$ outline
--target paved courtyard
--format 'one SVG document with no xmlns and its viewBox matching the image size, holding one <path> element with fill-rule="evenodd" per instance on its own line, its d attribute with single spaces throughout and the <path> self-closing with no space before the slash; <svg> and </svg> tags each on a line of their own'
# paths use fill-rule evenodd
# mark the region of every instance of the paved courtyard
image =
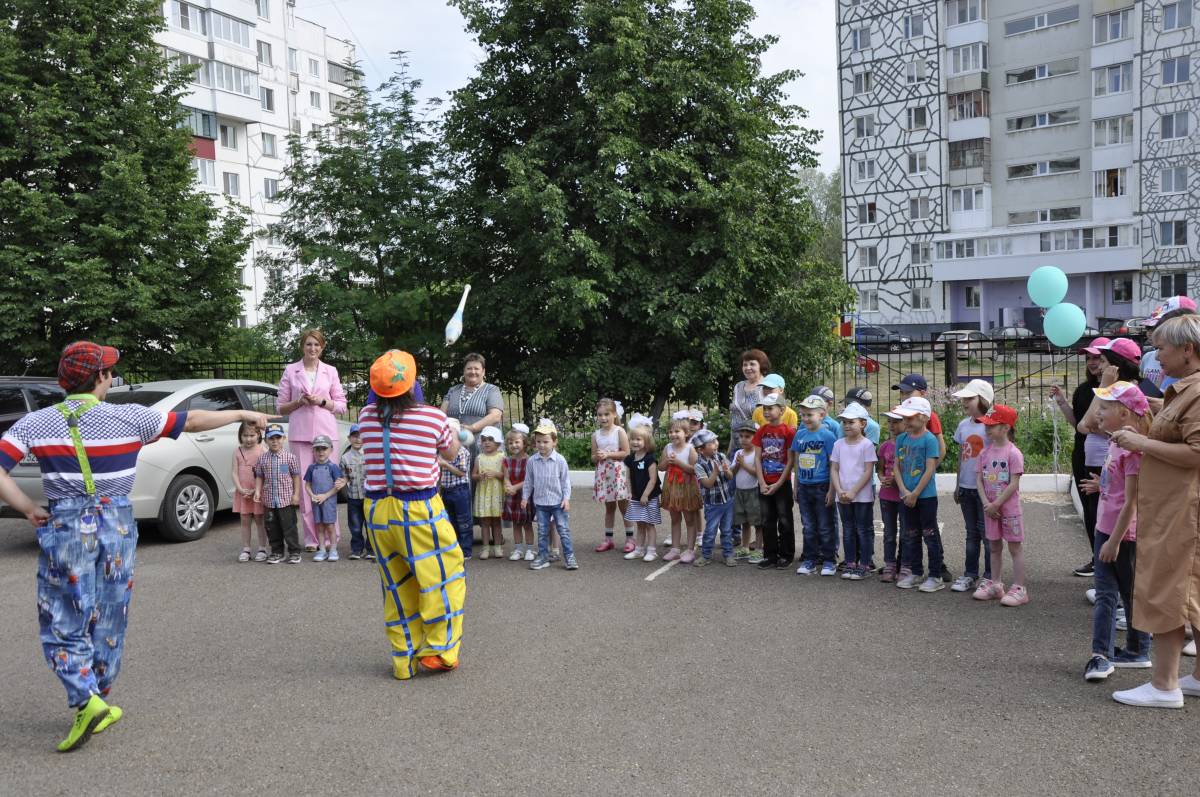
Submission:
<svg viewBox="0 0 1200 797">
<path fill-rule="evenodd" d="M 1176 712 L 1131 709 L 1110 701 L 1109 692 L 1142 682 L 1145 672 L 1119 672 L 1103 685 L 1082 682 L 1091 629 L 1084 582 L 1069 573 L 1087 555 L 1082 531 L 1070 505 L 1052 496 L 1031 497 L 1026 506 L 1032 604 L 1017 610 L 979 604 L 963 594 L 902 592 L 873 580 L 857 583 L 740 567 L 674 568 L 646 580 L 661 567 L 590 552 L 600 535 L 600 511 L 578 490 L 573 514 L 582 570 L 533 572 L 508 560 L 471 563 L 463 667 L 456 673 L 401 683 L 391 679 L 376 575 L 366 561 L 272 567 L 236 563 L 237 529 L 228 515 L 199 543 L 168 546 L 147 535 L 140 549 L 126 661 L 114 698 L 128 713 L 122 722 L 70 756 L 52 752 L 70 720 L 62 690 L 40 657 L 34 601 L 35 537 L 25 523 L 0 520 L 0 678 L 5 687 L 0 794 L 131 794 L 952 794 L 1095 794 L 1117 789 L 1150 794 L 1195 794 L 1199 776 L 1200 700 Z M 956 506 L 945 499 L 942 508 L 949 563 L 961 572 L 963 532 Z"/>
</svg>

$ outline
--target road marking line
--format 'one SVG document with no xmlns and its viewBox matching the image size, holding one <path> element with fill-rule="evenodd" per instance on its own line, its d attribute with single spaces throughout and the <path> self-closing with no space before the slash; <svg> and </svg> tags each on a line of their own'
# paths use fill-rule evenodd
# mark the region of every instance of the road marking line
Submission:
<svg viewBox="0 0 1200 797">
<path fill-rule="evenodd" d="M 680 560 L 676 559 L 661 567 L 645 578 L 646 581 L 653 581 L 660 575 L 666 572 L 680 562 Z"/>
</svg>

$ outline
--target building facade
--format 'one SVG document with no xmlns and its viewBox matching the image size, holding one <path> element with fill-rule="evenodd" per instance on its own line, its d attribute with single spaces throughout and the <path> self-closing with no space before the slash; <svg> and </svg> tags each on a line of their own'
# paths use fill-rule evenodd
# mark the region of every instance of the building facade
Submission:
<svg viewBox="0 0 1200 797">
<path fill-rule="evenodd" d="M 1026 278 L 1037 266 L 1056 265 L 1069 274 L 1068 300 L 1082 306 L 1091 324 L 1146 315 L 1165 296 L 1200 293 L 1197 256 L 1200 216 L 1200 164 L 1196 164 L 1200 106 L 1191 62 L 1198 52 L 1192 0 L 1098 0 L 1048 3 L 1035 0 L 839 0 L 838 16 L 846 277 L 858 292 L 859 319 L 920 335 L 946 329 L 991 329 L 1015 324 L 1041 331 L 1041 312 L 1026 295 Z"/>
<path fill-rule="evenodd" d="M 283 207 L 278 199 L 287 153 L 288 136 L 294 132 L 307 142 L 334 123 L 336 111 L 342 106 L 359 75 L 353 66 L 355 55 L 352 43 L 328 35 L 323 27 L 295 16 L 294 0 L 167 0 L 162 5 L 167 27 L 155 37 L 173 62 L 198 65 L 185 100 L 193 136 L 193 148 L 197 187 L 212 194 L 219 205 L 236 202 L 247 214 L 252 243 L 243 263 L 243 313 L 238 323 L 243 326 L 257 324 L 267 276 L 255 264 L 258 255 L 279 248 L 270 226 L 279 220 Z"/>
</svg>

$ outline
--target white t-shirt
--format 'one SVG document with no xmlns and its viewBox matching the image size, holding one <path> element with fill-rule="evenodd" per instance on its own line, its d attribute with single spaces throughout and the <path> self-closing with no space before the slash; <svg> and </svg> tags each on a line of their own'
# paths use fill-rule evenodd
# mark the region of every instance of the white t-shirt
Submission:
<svg viewBox="0 0 1200 797">
<path fill-rule="evenodd" d="M 830 458 L 832 462 L 838 464 L 839 481 L 843 489 L 852 488 L 869 470 L 873 472 L 873 466 L 877 459 L 874 443 L 865 437 L 852 444 L 845 437 L 836 441 Z M 864 486 L 853 498 L 853 503 L 872 503 L 875 497 L 873 480 L 868 480 Z"/>
<path fill-rule="evenodd" d="M 735 475 L 735 487 L 738 489 L 757 489 L 758 485 L 756 472 L 748 472 L 744 467 L 738 469 Z M 749 454 L 739 448 L 735 453 L 733 461 L 736 463 L 740 462 L 744 466 L 754 467 L 756 463 L 756 453 L 752 450 Z"/>
<path fill-rule="evenodd" d="M 966 416 L 958 425 L 953 436 L 954 441 L 960 445 L 958 480 L 958 486 L 962 488 L 977 489 L 976 477 L 977 473 L 978 459 L 987 441 L 986 426 L 978 421 Z"/>
</svg>

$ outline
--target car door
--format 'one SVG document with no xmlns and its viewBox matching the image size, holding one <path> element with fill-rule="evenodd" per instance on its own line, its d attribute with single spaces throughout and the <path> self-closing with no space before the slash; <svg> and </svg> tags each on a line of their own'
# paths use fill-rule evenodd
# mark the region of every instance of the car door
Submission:
<svg viewBox="0 0 1200 797">
<path fill-rule="evenodd" d="M 229 424 L 210 431 L 184 434 L 202 455 L 221 488 L 221 495 L 215 497 L 219 505 L 225 505 L 231 500 L 233 485 L 231 474 L 233 457 L 237 444 L 238 424 Z M 214 411 L 243 410 L 242 403 L 234 386 L 225 386 L 206 390 L 190 397 L 177 408 L 189 411 L 206 410 Z"/>
</svg>

